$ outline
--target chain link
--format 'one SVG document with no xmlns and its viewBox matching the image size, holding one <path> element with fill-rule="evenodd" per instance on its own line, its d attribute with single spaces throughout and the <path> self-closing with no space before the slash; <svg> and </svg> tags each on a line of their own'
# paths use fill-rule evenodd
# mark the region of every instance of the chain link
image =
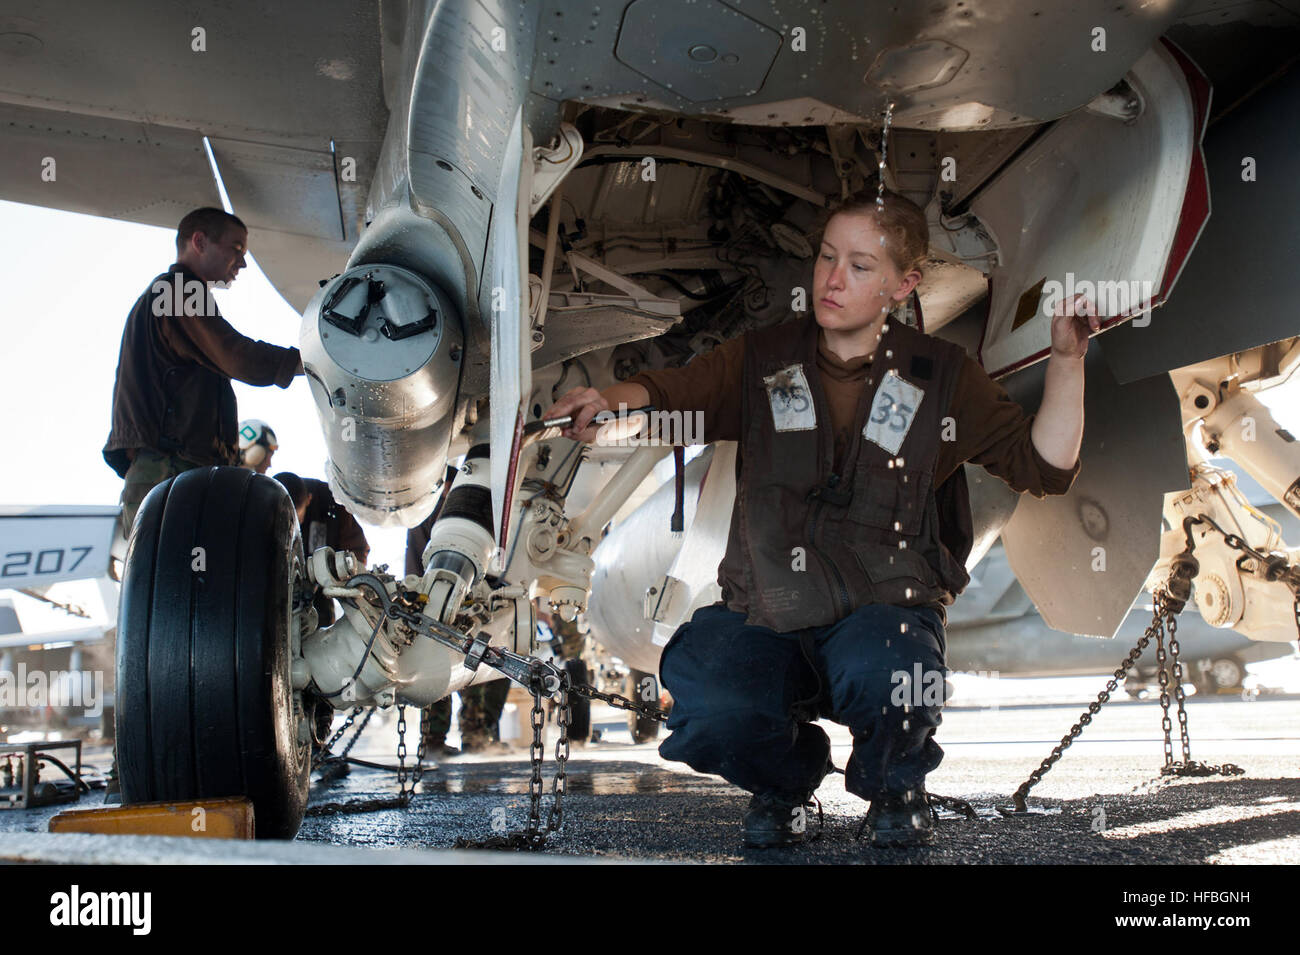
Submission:
<svg viewBox="0 0 1300 955">
<path fill-rule="evenodd" d="M 1164 632 L 1162 628 L 1156 633 L 1157 645 L 1156 651 L 1157 669 L 1157 675 L 1160 688 L 1160 704 L 1162 712 L 1161 724 L 1163 733 L 1164 756 L 1165 760 L 1162 772 L 1172 766 L 1174 762 L 1171 737 L 1172 725 L 1169 713 L 1170 700 L 1169 693 L 1169 676 L 1166 650 L 1164 640 Z"/>
<path fill-rule="evenodd" d="M 1153 635 L 1157 632 L 1163 615 L 1170 612 L 1165 605 L 1166 594 L 1162 589 L 1154 595 L 1155 615 L 1153 621 L 1113 674 L 1105 687 L 1069 731 L 1042 762 L 1019 787 L 1013 795 L 1014 813 L 1028 812 L 1026 799 L 1029 792 L 1062 756 L 1064 752 L 1082 732 L 1118 688 L 1149 643 Z"/>
<path fill-rule="evenodd" d="M 530 715 L 532 738 L 530 746 L 529 809 L 527 826 L 522 830 L 478 840 L 461 837 L 454 842 L 454 848 L 476 848 L 537 850 L 543 847 L 548 836 L 563 826 L 563 797 L 567 791 L 567 763 L 570 753 L 568 734 L 570 721 L 569 676 L 562 672 L 558 692 L 557 724 L 559 731 L 555 752 L 557 768 L 552 787 L 552 801 L 544 828 L 541 821 L 541 803 L 544 792 L 543 764 L 545 751 L 544 734 L 546 721 L 543 706 L 544 672 L 539 661 L 530 684 L 534 702 Z"/>
<path fill-rule="evenodd" d="M 408 800 L 409 796 L 405 787 L 406 779 L 405 759 L 407 751 L 405 740 L 405 732 L 407 728 L 404 705 L 398 705 L 397 709 L 398 713 L 397 736 L 398 734 L 397 751 L 398 766 L 397 775 L 399 787 L 399 799 Z"/>
<path fill-rule="evenodd" d="M 352 736 L 345 745 L 342 751 L 338 757 L 345 760 L 353 747 L 359 739 L 373 716 L 377 710 L 375 707 L 370 707 L 366 712 L 364 717 Z M 362 707 L 357 707 L 354 713 L 360 710 Z M 345 723 L 344 730 L 349 724 Z"/>
<path fill-rule="evenodd" d="M 487 647 L 478 660 L 519 683 L 525 682 L 534 697 L 531 718 L 533 737 L 530 749 L 529 814 L 527 827 L 521 831 L 478 841 L 459 838 L 454 845 L 459 848 L 541 848 L 549 834 L 561 828 L 563 821 L 563 799 L 567 792 L 567 762 L 570 755 L 569 730 L 571 719 L 570 693 L 600 701 L 657 721 L 666 721 L 669 714 L 655 706 L 602 692 L 587 684 L 572 684 L 569 675 L 533 656 L 522 655 Z M 364 574 L 351 577 L 347 585 L 364 583 L 376 592 L 386 618 L 401 620 L 416 631 L 464 654 L 472 650 L 474 642 L 421 614 L 395 605 L 380 580 Z M 543 775 L 545 715 L 542 703 L 543 696 L 556 697 L 559 734 L 555 752 L 557 769 L 552 786 L 552 801 L 544 828 L 541 819 L 541 802 L 544 791 Z M 399 798 L 402 805 L 408 804 L 422 775 L 426 743 L 422 733 L 410 789 L 406 785 L 405 705 L 398 705 L 398 768 Z M 352 723 L 362 707 L 357 707 L 313 763 L 313 768 L 328 758 L 328 751 Z"/>
<path fill-rule="evenodd" d="M 1175 698 L 1177 705 L 1177 714 L 1180 730 L 1183 759 L 1185 764 L 1191 763 L 1189 734 L 1185 707 L 1184 672 L 1180 657 L 1180 648 L 1177 638 L 1177 620 L 1171 617 L 1167 623 L 1169 648 L 1172 664 L 1171 671 Z"/>
<path fill-rule="evenodd" d="M 540 660 L 532 658 L 535 665 L 531 685 L 533 704 L 530 716 L 532 739 L 530 746 L 529 809 L 527 826 L 522 830 L 478 840 L 461 837 L 454 844 L 454 848 L 541 849 L 549 836 L 563 827 L 563 800 L 567 792 L 567 764 L 570 754 L 571 697 L 575 695 L 603 701 L 617 708 L 635 712 L 645 717 L 662 721 L 668 719 L 668 713 L 656 707 L 634 701 L 616 694 L 604 693 L 585 683 L 572 684 L 568 672 L 561 672 L 557 692 L 556 721 L 559 733 L 555 749 L 557 768 L 552 783 L 552 799 L 544 827 L 541 818 L 541 804 L 545 788 L 543 772 L 545 715 L 542 704 L 545 685 L 545 667 Z"/>
<path fill-rule="evenodd" d="M 969 802 L 958 797 L 945 796 L 925 791 L 923 795 L 930 808 L 932 817 L 935 821 L 939 821 L 938 809 L 942 808 L 963 815 L 968 821 L 978 821 L 978 815 Z"/>
<path fill-rule="evenodd" d="M 419 742 L 417 746 L 417 764 L 412 776 L 412 793 L 414 792 L 414 788 L 422 779 L 424 771 L 424 762 L 426 755 L 426 739 L 422 731 Z"/>
<path fill-rule="evenodd" d="M 1169 622 L 1169 641 L 1175 699 L 1181 738 L 1182 760 L 1177 762 L 1172 759 L 1171 722 L 1168 715 L 1168 704 L 1166 696 L 1162 693 L 1164 739 L 1166 762 L 1161 771 L 1161 776 L 1204 776 L 1217 775 L 1232 776 L 1244 774 L 1245 769 L 1235 764 L 1208 765 L 1202 762 L 1192 760 L 1190 754 L 1190 742 L 1183 686 L 1183 674 L 1179 653 L 1175 622 L 1172 618 Z"/>
<path fill-rule="evenodd" d="M 567 791 L 567 763 L 570 753 L 568 734 L 571 714 L 568 686 L 562 686 L 557 714 L 557 723 L 559 730 L 555 753 L 557 764 L 557 768 L 552 787 L 553 798 L 548 817 L 548 831 L 556 831 L 561 827 L 563 818 L 562 800 Z"/>
<path fill-rule="evenodd" d="M 1244 775 L 1244 769 L 1235 764 L 1210 765 L 1190 759 L 1190 738 L 1183 686 L 1184 674 L 1177 635 L 1176 617 L 1191 597 L 1191 582 L 1200 569 L 1193 552 L 1196 544 L 1191 531 L 1192 524 L 1207 523 L 1224 538 L 1225 545 L 1268 563 L 1271 558 L 1251 548 L 1241 537 L 1227 533 L 1206 515 L 1184 518 L 1183 526 L 1186 537 L 1186 549 L 1172 560 L 1170 579 L 1153 593 L 1153 621 L 1093 703 L 1051 753 L 1013 794 L 1014 813 L 1027 812 L 1026 798 L 1030 789 L 1039 782 L 1104 705 L 1154 637 L 1156 641 L 1157 673 L 1160 690 L 1164 755 L 1161 776 Z M 1170 688 L 1171 679 L 1181 742 L 1182 760 L 1175 760 L 1173 751 Z M 1294 581 L 1297 575 L 1292 570 L 1287 577 L 1288 586 L 1295 587 L 1294 612 L 1300 628 L 1300 588 Z M 1165 646 L 1166 632 L 1168 636 L 1168 653 Z"/>
<path fill-rule="evenodd" d="M 600 700 L 618 709 L 635 712 L 642 717 L 664 722 L 669 718 L 668 712 L 648 703 L 640 703 L 617 694 L 605 693 L 588 684 L 579 683 L 572 686 L 572 690 L 580 696 L 590 699 Z"/>
<path fill-rule="evenodd" d="M 533 687 L 533 704 L 530 716 L 532 735 L 530 750 L 531 774 L 529 784 L 530 805 L 527 832 L 529 836 L 535 835 L 540 827 L 540 806 L 544 785 L 542 773 L 542 765 L 544 757 L 544 739 L 545 717 L 542 705 L 542 695 L 539 688 Z"/>
<path fill-rule="evenodd" d="M 354 723 L 357 716 L 361 714 L 365 708 L 358 704 L 348 715 L 344 722 L 324 746 L 319 749 L 312 762 L 312 771 L 318 769 L 327 759 L 332 758 L 332 748 Z M 345 749 L 344 755 L 351 749 L 351 741 Z"/>
<path fill-rule="evenodd" d="M 412 771 L 410 789 L 406 787 L 407 775 L 405 765 L 407 751 L 405 736 L 407 726 L 405 714 L 406 705 L 398 705 L 398 743 L 397 748 L 398 768 L 397 773 L 399 788 L 398 797 L 403 805 L 408 804 L 415 794 L 415 788 L 422 779 L 424 758 L 426 753 L 426 741 L 422 730 L 417 748 L 417 762 Z"/>
</svg>

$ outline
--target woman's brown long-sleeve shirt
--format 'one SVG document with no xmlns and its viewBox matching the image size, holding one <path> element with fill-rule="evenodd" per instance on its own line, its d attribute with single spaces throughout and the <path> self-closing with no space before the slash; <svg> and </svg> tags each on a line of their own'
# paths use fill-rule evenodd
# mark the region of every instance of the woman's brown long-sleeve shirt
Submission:
<svg viewBox="0 0 1300 955">
<path fill-rule="evenodd" d="M 955 389 L 948 414 L 954 419 L 954 439 L 942 442 L 932 486 L 939 488 L 964 461 L 982 466 L 1016 490 L 1040 497 L 1067 492 L 1080 468 L 1079 460 L 1069 469 L 1057 468 L 1043 459 L 1031 441 L 1032 417 L 971 358 L 967 357 Z M 741 433 L 741 392 L 744 335 L 728 341 L 680 368 L 642 372 L 629 379 L 646 387 L 652 405 L 663 411 L 704 411 L 704 440 L 738 440 Z M 828 350 L 823 333 L 819 338 L 817 367 L 829 406 L 837 470 L 855 423 L 853 419 L 871 365 L 867 355 L 843 361 Z"/>
<path fill-rule="evenodd" d="M 964 476 L 957 470 L 966 460 L 984 467 L 1015 490 L 1041 496 L 1067 493 L 1081 467 L 1078 459 L 1070 470 L 1055 467 L 1041 457 L 1031 440 L 1032 417 L 968 355 L 959 374 L 948 413 L 953 420 L 952 440 L 941 441 L 933 478 L 941 541 L 960 562 L 966 560 L 973 543 L 973 528 Z M 647 388 L 652 406 L 664 411 L 703 412 L 704 441 L 740 440 L 744 343 L 743 335 L 726 342 L 681 368 L 643 372 L 629 379 Z M 819 335 L 817 369 L 829 408 L 830 425 L 834 432 L 834 467 L 838 472 L 852 434 L 862 389 L 868 385 L 869 355 L 843 361 L 828 350 L 823 333 Z M 733 600 L 743 605 L 746 599 L 735 580 L 728 582 Z M 937 601 L 930 605 L 946 619 L 944 607 Z"/>
<path fill-rule="evenodd" d="M 1041 496 L 1067 493 L 1080 469 L 1080 460 L 1070 469 L 1057 468 L 1043 459 L 1031 441 L 1032 417 L 968 355 L 959 374 L 948 413 L 953 420 L 952 440 L 941 441 L 933 478 L 941 541 L 959 561 L 965 561 L 973 545 L 974 533 L 964 475 L 957 470 L 966 460 L 984 467 L 1015 490 Z M 646 387 L 652 405 L 662 411 L 703 412 L 703 440 L 739 440 L 742 433 L 741 407 L 744 336 L 738 336 L 680 368 L 643 372 L 629 379 Z M 851 437 L 862 389 L 866 387 L 870 363 L 868 355 L 844 361 L 829 351 L 823 334 L 819 336 L 817 368 L 829 408 L 830 425 L 834 431 L 834 468 L 838 471 Z M 736 604 L 746 603 L 738 581 L 727 583 Z M 941 601 L 930 605 L 947 619 Z"/>
</svg>

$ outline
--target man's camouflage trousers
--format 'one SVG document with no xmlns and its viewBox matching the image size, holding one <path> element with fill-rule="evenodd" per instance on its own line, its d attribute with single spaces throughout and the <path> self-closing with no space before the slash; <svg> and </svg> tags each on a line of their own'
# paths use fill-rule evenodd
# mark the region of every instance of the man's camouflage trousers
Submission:
<svg viewBox="0 0 1300 955">
<path fill-rule="evenodd" d="M 127 472 L 121 498 L 122 511 L 121 516 L 123 535 L 129 540 L 138 509 L 150 490 L 159 484 L 188 470 L 201 466 L 176 455 L 163 453 L 145 447 L 137 450 Z"/>
<path fill-rule="evenodd" d="M 461 701 L 459 718 L 462 746 L 470 748 L 480 747 L 499 739 L 499 724 L 511 683 L 507 678 L 475 685 L 460 692 Z M 422 710 L 422 727 L 427 747 L 444 743 L 451 724 L 451 698 L 447 697 Z"/>
</svg>

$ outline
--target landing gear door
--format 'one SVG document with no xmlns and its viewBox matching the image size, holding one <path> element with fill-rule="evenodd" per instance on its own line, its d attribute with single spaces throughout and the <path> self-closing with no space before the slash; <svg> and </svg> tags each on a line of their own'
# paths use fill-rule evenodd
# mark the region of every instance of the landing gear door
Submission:
<svg viewBox="0 0 1300 955">
<path fill-rule="evenodd" d="M 1011 569 L 1049 627 L 1068 633 L 1110 637 L 1119 629 L 1160 554 L 1164 493 L 1188 487 L 1187 461 L 1178 398 L 1168 376 L 1161 375 L 1122 385 L 1115 379 L 1105 358 L 1103 341 L 1093 343 L 1086 360 L 1085 427 L 1079 474 L 1068 494 L 1040 499 L 1023 493 L 1001 537 Z M 1013 398 L 1032 408 L 1041 394 L 1046 365 L 1042 363 L 1008 378 L 1004 383 Z"/>
<path fill-rule="evenodd" d="M 689 525 L 683 545 L 669 572 L 669 577 L 678 581 L 684 599 L 672 601 L 665 612 L 652 618 L 654 631 L 651 641 L 657 646 L 665 646 L 678 627 L 689 619 L 696 609 L 720 599 L 721 591 L 716 582 L 717 568 L 725 554 L 736 490 L 735 465 L 738 448 L 736 442 L 720 441 L 714 444 L 711 459 L 692 521 Z"/>
<path fill-rule="evenodd" d="M 1185 55 L 1163 39 L 1139 60 L 1116 88 L 1054 124 L 980 192 L 970 207 L 997 242 L 1001 261 L 990 274 L 990 306 L 979 356 L 985 369 L 995 379 L 1048 356 L 1051 312 L 1057 301 L 1083 291 L 1098 307 L 1103 329 L 1125 321 L 1149 323 L 1148 309 L 1164 302 L 1209 214 L 1208 191 L 1201 142 L 1209 100 L 1209 83 Z"/>
</svg>

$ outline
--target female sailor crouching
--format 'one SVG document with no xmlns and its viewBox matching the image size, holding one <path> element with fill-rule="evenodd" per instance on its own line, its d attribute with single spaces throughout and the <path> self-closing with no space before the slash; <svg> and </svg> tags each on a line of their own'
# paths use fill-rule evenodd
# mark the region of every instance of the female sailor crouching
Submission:
<svg viewBox="0 0 1300 955">
<path fill-rule="evenodd" d="M 721 777 L 754 794 L 743 826 L 749 846 L 789 845 L 805 840 L 805 804 L 831 768 L 829 737 L 812 720 L 824 717 L 847 726 L 854 737 L 845 788 L 871 802 L 867 818 L 876 845 L 929 844 L 933 837 L 923 782 L 943 757 L 934 737 L 943 701 L 930 691 L 945 675 L 945 610 L 970 580 L 963 565 L 973 542 L 963 461 L 982 465 L 1018 492 L 1064 495 L 1078 473 L 1083 424 L 1084 355 L 1098 321 L 1085 298 L 1056 306 L 1042 406 L 1030 417 L 959 347 L 889 317 L 919 283 L 929 241 L 924 212 L 900 195 L 847 200 L 827 221 L 813 277 L 814 322 L 804 318 L 742 334 L 680 368 L 646 372 L 605 390 L 575 389 L 562 396 L 545 417 L 575 416 L 565 436 L 593 441 L 592 416 L 622 404 L 704 414 L 705 439 L 739 441 L 737 490 L 727 549 L 719 570 L 723 601 L 700 609 L 673 636 L 661 658 L 661 679 L 676 701 L 660 754 Z"/>
</svg>

